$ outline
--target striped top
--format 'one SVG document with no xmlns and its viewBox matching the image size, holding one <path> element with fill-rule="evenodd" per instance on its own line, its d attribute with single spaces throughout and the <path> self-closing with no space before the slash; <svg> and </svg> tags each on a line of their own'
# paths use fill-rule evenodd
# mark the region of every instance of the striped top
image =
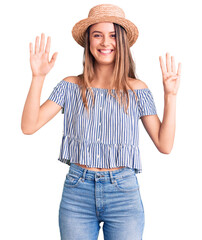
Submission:
<svg viewBox="0 0 202 240">
<path fill-rule="evenodd" d="M 108 93 L 108 89 L 96 88 L 92 88 L 94 96 L 94 107 L 89 89 L 87 89 L 86 94 L 89 110 L 89 118 L 83 103 L 79 85 L 63 80 L 56 85 L 48 99 L 53 101 L 63 108 L 64 116 L 64 128 L 59 156 L 59 160 L 69 165 L 72 163 L 79 163 L 88 167 L 101 168 L 113 168 L 123 166 L 131 168 L 134 168 L 136 173 L 142 172 L 142 167 L 139 149 L 139 132 L 138 119 L 145 115 L 153 115 L 157 114 L 156 108 L 151 91 L 147 88 L 134 90 L 138 97 L 137 105 L 135 95 L 132 90 L 128 89 L 129 95 L 129 106 L 127 111 L 128 115 L 124 112 L 124 108 L 119 104 L 117 100 Z M 112 93 L 114 94 L 116 90 L 112 89 Z"/>
</svg>

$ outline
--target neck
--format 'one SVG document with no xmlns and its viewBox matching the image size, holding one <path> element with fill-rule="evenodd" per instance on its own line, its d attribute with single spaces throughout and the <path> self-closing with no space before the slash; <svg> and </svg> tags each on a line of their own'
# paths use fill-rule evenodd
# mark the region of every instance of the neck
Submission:
<svg viewBox="0 0 202 240">
<path fill-rule="evenodd" d="M 99 64 L 99 65 L 95 63 L 94 70 L 95 75 L 94 76 L 92 83 L 92 85 L 95 85 L 99 87 L 103 87 L 103 88 L 107 86 L 108 87 L 112 83 L 113 79 L 113 75 L 114 65 L 103 65 Z"/>
</svg>

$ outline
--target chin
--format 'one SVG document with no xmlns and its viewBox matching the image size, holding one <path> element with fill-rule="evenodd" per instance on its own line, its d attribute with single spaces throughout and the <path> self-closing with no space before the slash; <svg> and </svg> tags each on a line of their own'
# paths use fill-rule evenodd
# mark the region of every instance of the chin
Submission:
<svg viewBox="0 0 202 240">
<path fill-rule="evenodd" d="M 96 59 L 94 60 L 98 63 L 96 64 L 106 65 L 110 65 L 115 63 L 115 61 L 113 60 L 102 60 Z"/>
</svg>

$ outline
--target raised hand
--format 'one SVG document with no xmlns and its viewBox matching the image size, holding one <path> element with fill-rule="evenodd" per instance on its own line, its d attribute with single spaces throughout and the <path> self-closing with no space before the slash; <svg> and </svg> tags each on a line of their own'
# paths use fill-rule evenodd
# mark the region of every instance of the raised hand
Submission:
<svg viewBox="0 0 202 240">
<path fill-rule="evenodd" d="M 46 48 L 45 45 L 45 35 L 43 32 L 41 35 L 41 41 L 39 46 L 39 38 L 37 35 L 35 42 L 35 52 L 33 52 L 33 47 L 32 43 L 29 44 L 30 52 L 30 63 L 33 77 L 45 77 L 52 68 L 54 66 L 56 59 L 58 53 L 56 51 L 53 55 L 50 61 L 49 60 L 50 45 L 51 41 L 51 37 L 48 37 L 47 39 Z M 44 49 L 45 46 L 45 51 Z"/>
<path fill-rule="evenodd" d="M 178 69 L 176 74 L 176 71 L 174 58 L 172 55 L 170 61 L 170 54 L 168 53 L 166 53 L 166 68 L 165 66 L 162 58 L 160 55 L 159 59 L 162 72 L 163 82 L 164 90 L 164 94 L 167 95 L 176 95 L 179 87 L 180 81 L 181 67 L 181 63 L 178 63 Z"/>
</svg>

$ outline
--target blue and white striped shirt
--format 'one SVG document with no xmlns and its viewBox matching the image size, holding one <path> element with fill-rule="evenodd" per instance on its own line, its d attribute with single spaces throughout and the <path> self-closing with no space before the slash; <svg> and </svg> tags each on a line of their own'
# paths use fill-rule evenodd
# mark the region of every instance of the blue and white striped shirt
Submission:
<svg viewBox="0 0 202 240">
<path fill-rule="evenodd" d="M 93 105 L 92 99 L 88 88 L 86 94 L 89 110 L 89 118 L 86 109 L 84 112 L 84 107 L 79 86 L 75 83 L 74 83 L 63 80 L 56 85 L 48 99 L 53 101 L 63 107 L 64 113 L 64 129 L 59 157 L 60 161 L 70 165 L 70 163 L 79 163 L 88 167 L 103 168 L 113 168 L 123 166 L 135 169 L 136 173 L 140 173 L 142 170 L 139 148 L 139 129 L 138 122 L 139 118 L 145 115 L 153 115 L 157 114 L 156 108 L 152 94 L 148 88 L 140 89 L 135 89 L 135 90 L 138 97 L 137 106 L 135 96 L 132 90 L 128 90 L 129 94 L 129 106 L 127 111 L 128 115 L 124 112 L 124 108 L 120 106 L 118 102 L 115 98 L 108 94 L 108 89 L 96 88 L 92 88 L 94 95 L 95 104 Z M 112 92 L 114 95 L 115 91 L 113 88 Z"/>
</svg>

